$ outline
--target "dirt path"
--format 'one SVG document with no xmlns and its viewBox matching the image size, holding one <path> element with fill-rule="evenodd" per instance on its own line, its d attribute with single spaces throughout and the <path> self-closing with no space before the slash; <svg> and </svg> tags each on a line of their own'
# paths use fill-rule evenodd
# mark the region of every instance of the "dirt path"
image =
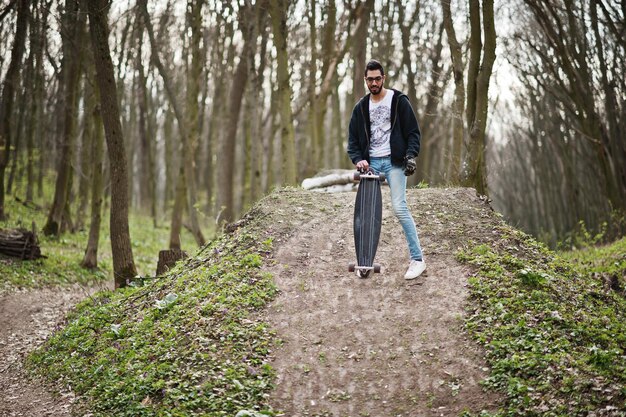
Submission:
<svg viewBox="0 0 626 417">
<path fill-rule="evenodd" d="M 465 410 L 496 410 L 499 398 L 482 391 L 479 382 L 486 375 L 481 353 L 476 344 L 467 339 L 462 327 L 468 292 L 466 285 L 468 271 L 455 260 L 453 252 L 476 231 L 488 233 L 491 210 L 468 190 L 410 190 L 409 203 L 416 218 L 427 265 L 427 275 L 415 281 L 404 281 L 403 275 L 408 264 L 408 253 L 401 228 L 391 210 L 388 190 L 384 190 L 383 228 L 377 259 L 383 266 L 383 272 L 368 279 L 360 279 L 347 271 L 347 264 L 354 260 L 352 233 L 353 193 L 325 194 L 315 198 L 315 206 L 301 208 L 314 213 L 297 228 L 298 232 L 280 244 L 273 273 L 281 294 L 271 307 L 267 318 L 273 325 L 284 344 L 274 355 L 273 365 L 278 374 L 277 389 L 273 395 L 273 405 L 287 416 L 366 416 L 379 417 L 402 416 L 456 416 Z M 320 209 L 328 215 L 314 215 Z"/>
<path fill-rule="evenodd" d="M 70 416 L 70 409 L 73 399 L 71 395 L 57 396 L 51 395 L 39 381 L 30 381 L 22 365 L 25 355 L 36 348 L 52 333 L 69 309 L 97 289 L 75 286 L 66 288 L 42 289 L 4 294 L 0 296 L 0 355 L 3 359 L 0 365 L 0 416 L 5 417 L 21 416 L 28 417 L 39 417 L 48 416 L 61 417 Z"/>
</svg>

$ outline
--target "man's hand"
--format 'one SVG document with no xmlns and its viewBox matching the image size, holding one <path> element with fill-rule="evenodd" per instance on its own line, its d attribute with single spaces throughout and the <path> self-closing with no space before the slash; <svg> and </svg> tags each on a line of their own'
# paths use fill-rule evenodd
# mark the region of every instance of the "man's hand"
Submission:
<svg viewBox="0 0 626 417">
<path fill-rule="evenodd" d="M 404 172 L 405 176 L 409 176 L 413 174 L 415 172 L 416 168 L 416 163 L 415 158 L 412 158 L 407 156 L 406 158 L 405 156 L 405 167 Z"/>
<path fill-rule="evenodd" d="M 367 160 L 362 160 L 358 162 L 357 161 L 356 168 L 357 170 L 362 173 L 367 171 L 369 167 L 369 164 Z"/>
</svg>

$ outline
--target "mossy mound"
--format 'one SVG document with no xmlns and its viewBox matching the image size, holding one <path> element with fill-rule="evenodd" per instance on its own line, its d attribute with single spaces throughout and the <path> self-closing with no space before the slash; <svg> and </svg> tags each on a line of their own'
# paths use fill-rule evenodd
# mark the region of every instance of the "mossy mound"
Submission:
<svg viewBox="0 0 626 417">
<path fill-rule="evenodd" d="M 580 255 L 558 255 L 527 235 L 503 224 L 494 239 L 470 245 L 467 249 L 458 253 L 458 259 L 476 266 L 476 274 L 469 279 L 471 295 L 471 314 L 466 324 L 467 329 L 486 349 L 491 374 L 485 385 L 503 392 L 507 395 L 506 410 L 501 414 L 520 416 L 626 416 L 626 300 L 623 293 L 606 286 L 602 279 L 598 279 L 602 265 L 613 274 L 616 263 L 607 263 L 600 260 L 613 258 L 618 247 L 624 248 L 624 239 L 608 247 L 594 250 L 595 262 L 590 261 L 573 263 L 565 258 L 578 259 Z"/>
<path fill-rule="evenodd" d="M 274 344 L 271 331 L 257 314 L 278 292 L 269 274 L 262 272 L 262 266 L 270 256 L 274 239 L 288 232 L 289 224 L 275 221 L 274 201 L 279 205 L 290 204 L 288 200 L 297 194 L 290 190 L 282 190 L 262 200 L 239 222 L 230 227 L 230 232 L 204 247 L 194 256 L 178 264 L 165 276 L 149 281 L 144 285 L 111 292 L 103 292 L 80 303 L 62 328 L 29 358 L 29 364 L 48 379 L 77 394 L 87 408 L 95 414 L 117 416 L 190 415 L 200 411 L 208 416 L 232 416 L 243 410 L 269 413 L 267 398 L 273 379 L 272 371 L 266 362 Z"/>
</svg>

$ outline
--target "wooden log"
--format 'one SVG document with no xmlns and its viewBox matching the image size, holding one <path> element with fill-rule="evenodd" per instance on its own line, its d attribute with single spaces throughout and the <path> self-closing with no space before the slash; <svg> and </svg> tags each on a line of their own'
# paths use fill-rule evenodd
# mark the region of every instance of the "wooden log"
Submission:
<svg viewBox="0 0 626 417">
<path fill-rule="evenodd" d="M 42 257 L 41 252 L 36 234 L 34 231 L 30 231 L 20 228 L 18 229 L 4 229 L 0 230 L 0 253 L 11 257 L 15 257 L 24 260 L 34 260 Z"/>
<path fill-rule="evenodd" d="M 355 191 L 357 185 L 353 184 L 344 184 L 342 185 L 334 185 L 326 187 L 319 188 L 313 189 L 310 191 L 321 193 L 333 193 L 348 192 Z"/>
<path fill-rule="evenodd" d="M 186 259 L 188 256 L 187 252 L 177 249 L 173 249 L 171 250 L 161 250 L 159 253 L 159 257 L 157 266 L 156 275 L 158 276 L 162 275 L 175 265 L 176 262 L 182 259 Z"/>
<path fill-rule="evenodd" d="M 322 175 L 310 178 L 304 179 L 302 183 L 302 187 L 307 190 L 310 189 L 334 186 L 335 185 L 343 185 L 350 184 L 354 183 L 354 175 L 355 171 L 348 170 L 348 171 L 343 170 L 341 171 L 336 171 L 330 173 L 326 175 Z"/>
</svg>

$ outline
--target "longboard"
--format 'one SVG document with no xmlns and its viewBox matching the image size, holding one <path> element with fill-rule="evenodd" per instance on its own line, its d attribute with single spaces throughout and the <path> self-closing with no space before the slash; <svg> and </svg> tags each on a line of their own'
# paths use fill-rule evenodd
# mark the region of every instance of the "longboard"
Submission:
<svg viewBox="0 0 626 417">
<path fill-rule="evenodd" d="M 381 181 L 384 181 L 384 175 L 375 173 L 371 170 L 365 173 L 358 172 L 354 174 L 354 179 L 359 181 L 355 204 L 354 217 L 354 238 L 357 263 L 349 263 L 349 272 L 358 271 L 361 278 L 367 278 L 372 271 L 379 273 L 381 269 L 381 265 L 374 263 L 374 261 L 380 237 L 382 217 L 382 204 Z"/>
</svg>

